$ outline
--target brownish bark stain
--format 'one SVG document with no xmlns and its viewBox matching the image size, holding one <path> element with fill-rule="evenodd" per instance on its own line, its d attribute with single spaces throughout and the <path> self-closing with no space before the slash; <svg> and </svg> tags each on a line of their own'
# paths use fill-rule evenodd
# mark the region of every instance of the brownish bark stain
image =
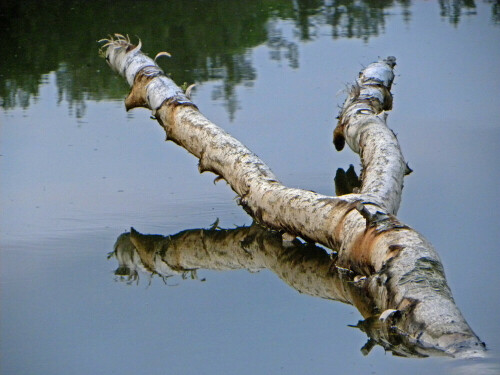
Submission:
<svg viewBox="0 0 500 375">
<path fill-rule="evenodd" d="M 345 224 L 344 223 L 349 213 L 356 208 L 358 201 L 352 202 L 348 202 L 339 200 L 333 203 L 335 208 L 332 210 L 332 214 L 334 214 L 333 210 L 335 210 L 335 213 L 341 210 L 344 210 L 344 212 L 334 229 L 333 234 L 335 241 L 339 241 L 340 237 L 341 239 Z"/>
<path fill-rule="evenodd" d="M 390 259 L 398 255 L 399 255 L 400 251 L 404 249 L 405 247 L 405 246 L 397 244 L 394 244 L 389 246 L 389 250 L 386 255 L 385 258 L 384 262 L 386 262 Z"/>
<path fill-rule="evenodd" d="M 134 83 L 131 88 L 129 94 L 125 100 L 125 106 L 127 111 L 134 108 L 141 107 L 145 108 L 149 108 L 146 101 L 146 87 L 149 82 L 156 77 L 147 76 L 142 73 L 143 69 L 137 73 L 134 79 Z"/>
<path fill-rule="evenodd" d="M 350 268 L 356 272 L 366 275 L 372 275 L 375 271 L 372 260 L 372 253 L 375 246 L 380 239 L 382 233 L 378 232 L 375 227 L 367 227 L 364 232 L 357 237 L 350 252 Z"/>
<path fill-rule="evenodd" d="M 157 236 L 147 236 L 139 233 L 132 228 L 130 234 L 130 239 L 136 250 L 140 258 L 143 265 L 151 272 L 155 272 L 154 259 L 155 251 L 155 241 L 157 241 L 157 238 L 150 238 L 153 237 L 159 237 Z"/>
<path fill-rule="evenodd" d="M 365 275 L 371 275 L 378 270 L 374 270 L 375 259 L 372 258 L 372 254 L 378 241 L 384 236 L 388 235 L 394 231 L 409 229 L 409 227 L 401 223 L 394 215 L 389 215 L 388 219 L 380 222 L 367 222 L 367 226 L 364 232 L 357 237 L 353 244 L 349 259 L 350 259 L 350 268 Z M 393 244 L 387 247 L 386 253 L 383 257 L 383 263 L 385 264 L 391 259 L 399 255 L 404 246 L 399 244 Z"/>
</svg>

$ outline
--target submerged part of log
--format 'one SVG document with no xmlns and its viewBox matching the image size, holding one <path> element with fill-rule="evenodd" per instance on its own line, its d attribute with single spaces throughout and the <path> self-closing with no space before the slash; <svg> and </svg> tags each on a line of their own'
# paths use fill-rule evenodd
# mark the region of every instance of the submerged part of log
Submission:
<svg viewBox="0 0 500 375">
<path fill-rule="evenodd" d="M 398 221 L 395 216 L 400 202 L 404 176 L 407 168 L 394 133 L 386 126 L 386 110 L 392 107 L 391 88 L 395 58 L 389 58 L 370 65 L 362 71 L 341 112 L 336 134 L 343 137 L 352 150 L 360 154 L 363 168 L 360 193 L 331 197 L 304 190 L 289 188 L 281 184 L 265 163 L 241 143 L 204 117 L 176 84 L 166 76 L 153 60 L 141 53 L 140 47 L 119 35 L 106 41 L 104 54 L 109 65 L 126 78 L 132 87 L 126 102 L 127 110 L 139 106 L 150 108 L 170 140 L 181 146 L 198 158 L 200 172 L 210 171 L 223 178 L 240 197 L 239 202 L 256 221 L 270 228 L 322 244 L 338 251 L 337 265 L 351 270 L 356 274 L 369 277 L 370 282 L 366 286 L 376 298 L 379 310 L 394 309 L 410 316 L 404 332 L 415 340 L 436 343 L 450 354 L 465 356 L 478 355 L 484 350 L 483 344 L 470 328 L 455 305 L 446 281 L 440 260 L 435 250 L 420 234 Z M 427 328 L 424 332 L 419 328 L 423 325 Z"/>
</svg>

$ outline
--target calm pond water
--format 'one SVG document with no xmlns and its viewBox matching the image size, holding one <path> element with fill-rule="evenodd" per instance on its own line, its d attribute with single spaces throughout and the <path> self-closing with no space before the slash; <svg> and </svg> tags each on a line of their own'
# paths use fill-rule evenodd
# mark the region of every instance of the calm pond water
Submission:
<svg viewBox="0 0 500 375">
<path fill-rule="evenodd" d="M 0 281 L 0 365 L 2 374 L 181 374 L 330 373 L 377 374 L 406 373 L 495 374 L 500 372 L 500 290 L 499 169 L 500 115 L 500 7 L 497 1 L 377 1 L 263 1 L 127 2 L 6 2 L 0 6 L 2 29 L 0 84 L 0 213 L 1 246 Z M 362 67 L 388 54 L 398 57 L 394 107 L 388 118 L 415 173 L 406 178 L 400 218 L 426 236 L 439 251 L 458 306 L 472 327 L 490 349 L 485 360 L 461 361 L 438 358 L 416 359 L 395 357 L 378 345 L 365 357 L 360 350 L 368 340 L 363 332 L 352 328 L 362 317 L 353 306 L 297 292 L 269 270 L 220 271 L 199 269 L 195 275 L 179 273 L 163 280 L 142 270 L 133 278 L 117 275 L 118 259 L 106 259 L 118 236 L 132 227 L 143 233 L 174 234 L 185 229 L 208 228 L 217 218 L 224 229 L 252 223 L 235 201 L 234 193 L 223 183 L 213 184 L 214 175 L 197 173 L 197 161 L 179 146 L 164 142 L 164 133 L 145 110 L 124 111 L 123 100 L 129 90 L 124 80 L 112 73 L 98 54 L 97 40 L 115 31 L 139 36 L 150 56 L 167 49 L 174 57 L 159 62 L 177 83 L 198 83 L 192 98 L 206 116 L 235 136 L 264 159 L 285 184 L 334 195 L 333 178 L 338 167 L 359 166 L 359 160 L 351 151 L 335 152 L 331 140 L 338 107 L 344 100 L 346 84 L 353 81 Z"/>
</svg>

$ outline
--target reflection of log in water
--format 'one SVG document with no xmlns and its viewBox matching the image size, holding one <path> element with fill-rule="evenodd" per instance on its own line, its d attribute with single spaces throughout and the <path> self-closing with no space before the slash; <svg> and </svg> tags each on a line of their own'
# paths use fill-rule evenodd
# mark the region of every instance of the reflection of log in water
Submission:
<svg viewBox="0 0 500 375">
<path fill-rule="evenodd" d="M 186 230 L 170 236 L 144 235 L 132 229 L 130 233 L 124 233 L 118 237 L 113 255 L 117 258 L 119 265 L 115 274 L 129 281 L 137 279 L 139 271 L 155 274 L 165 280 L 175 275 L 184 277 L 189 274 L 195 275 L 197 269 L 206 269 L 222 271 L 241 269 L 246 269 L 252 272 L 262 269 L 269 269 L 289 285 L 301 293 L 354 305 L 365 319 L 356 326 L 368 335 L 369 339 L 361 351 L 366 355 L 376 343 L 397 355 L 412 357 L 419 357 L 433 355 L 445 355 L 438 338 L 433 342 L 423 342 L 417 339 L 425 332 L 426 325 L 419 325 L 419 333 L 411 336 L 406 333 L 405 327 L 416 323 L 411 321 L 414 314 L 390 310 L 380 311 L 377 302 L 378 296 L 371 295 L 369 280 L 362 278 L 349 271 L 336 266 L 336 255 L 312 244 L 304 244 L 299 241 L 283 242 L 280 233 L 266 230 L 257 225 L 229 230 L 219 230 L 215 228 Z"/>
</svg>

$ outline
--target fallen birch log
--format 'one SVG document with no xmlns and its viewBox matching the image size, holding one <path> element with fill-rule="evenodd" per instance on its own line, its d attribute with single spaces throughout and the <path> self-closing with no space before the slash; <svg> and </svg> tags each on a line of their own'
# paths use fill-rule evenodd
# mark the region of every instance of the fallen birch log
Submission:
<svg viewBox="0 0 500 375">
<path fill-rule="evenodd" d="M 391 89 L 395 59 L 391 57 L 370 65 L 361 72 L 341 111 L 338 125 L 334 133 L 334 144 L 340 150 L 345 141 L 361 158 L 363 168 L 359 192 L 336 197 L 327 196 L 282 185 L 264 162 L 242 144 L 204 117 L 190 99 L 171 79 L 167 77 L 155 62 L 141 52 L 141 42 L 137 47 L 118 33 L 105 41 L 103 54 L 111 67 L 127 79 L 132 88 L 125 102 L 127 110 L 137 107 L 149 108 L 165 131 L 167 138 L 181 146 L 198 158 L 200 172 L 210 171 L 226 181 L 238 195 L 241 206 L 259 223 L 290 236 L 297 236 L 311 242 L 317 242 L 338 252 L 337 266 L 348 269 L 359 277 L 364 277 L 361 287 L 377 302 L 379 312 L 397 310 L 405 323 L 398 327 L 403 333 L 425 345 L 436 347 L 451 355 L 463 357 L 481 355 L 486 348 L 466 322 L 456 305 L 446 281 L 441 261 L 430 243 L 417 232 L 395 218 L 400 203 L 404 176 L 408 170 L 395 135 L 386 125 L 386 111 L 392 107 Z"/>
</svg>

